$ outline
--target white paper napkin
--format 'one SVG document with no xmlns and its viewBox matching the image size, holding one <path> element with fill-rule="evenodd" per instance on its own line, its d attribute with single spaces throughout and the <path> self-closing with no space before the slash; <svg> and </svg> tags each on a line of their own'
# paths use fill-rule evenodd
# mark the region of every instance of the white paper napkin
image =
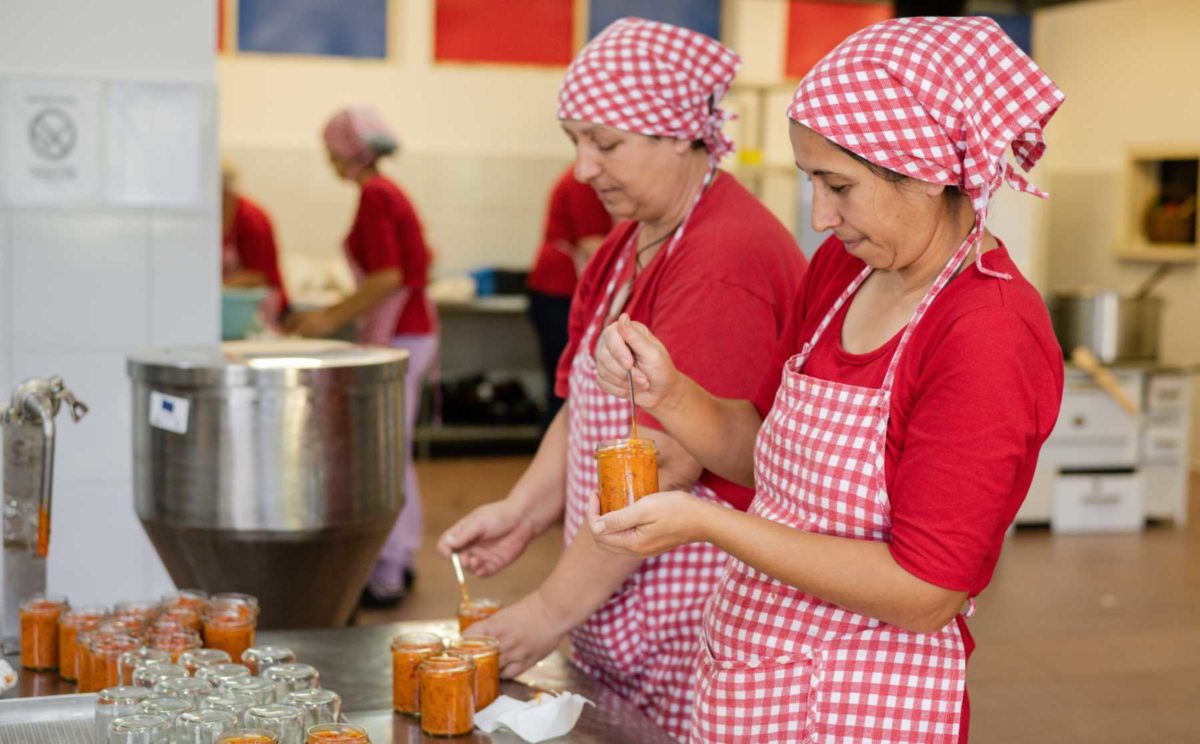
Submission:
<svg viewBox="0 0 1200 744">
<path fill-rule="evenodd" d="M 525 702 L 503 695 L 474 716 L 474 724 L 485 732 L 490 733 L 502 726 L 508 728 L 527 742 L 539 742 L 564 735 L 573 729 L 586 704 L 594 704 L 582 696 L 569 692 L 564 692 L 558 695 L 541 695 L 533 700 Z"/>
<path fill-rule="evenodd" d="M 10 664 L 2 659 L 0 659 L 0 692 L 6 691 L 16 685 L 17 679 L 17 675 Z"/>
</svg>

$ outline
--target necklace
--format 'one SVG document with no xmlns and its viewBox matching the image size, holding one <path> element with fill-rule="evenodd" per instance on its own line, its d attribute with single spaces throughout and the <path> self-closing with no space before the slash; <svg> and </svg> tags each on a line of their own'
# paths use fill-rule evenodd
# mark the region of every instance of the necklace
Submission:
<svg viewBox="0 0 1200 744">
<path fill-rule="evenodd" d="M 642 254 L 651 249 L 663 243 L 675 233 L 682 221 L 659 238 L 636 250 L 635 259 L 635 263 L 638 269 L 645 268 L 641 261 Z"/>
</svg>

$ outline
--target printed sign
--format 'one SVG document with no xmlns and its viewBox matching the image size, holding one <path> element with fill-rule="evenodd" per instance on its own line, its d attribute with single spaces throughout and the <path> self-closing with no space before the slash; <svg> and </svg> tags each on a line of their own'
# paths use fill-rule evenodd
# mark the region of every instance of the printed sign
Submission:
<svg viewBox="0 0 1200 744">
<path fill-rule="evenodd" d="M 4 135 L 5 190 L 8 200 L 16 204 L 66 204 L 92 200 L 99 194 L 99 111 L 100 87 L 98 83 L 61 80 L 14 79 L 6 86 L 0 110 L 5 112 Z"/>
<path fill-rule="evenodd" d="M 150 397 L 149 422 L 151 426 L 180 434 L 186 434 L 188 426 L 188 420 L 190 404 L 188 399 L 152 391 Z"/>
</svg>

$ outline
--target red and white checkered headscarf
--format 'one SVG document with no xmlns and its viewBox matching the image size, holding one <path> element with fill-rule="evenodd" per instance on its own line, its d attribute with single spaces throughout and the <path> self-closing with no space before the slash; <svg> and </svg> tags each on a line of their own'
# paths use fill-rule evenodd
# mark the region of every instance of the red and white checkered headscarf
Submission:
<svg viewBox="0 0 1200 744">
<path fill-rule="evenodd" d="M 801 81 L 788 112 L 790 118 L 877 165 L 923 181 L 960 187 L 971 200 L 977 220 L 968 242 L 981 239 L 991 197 L 1005 181 L 1016 190 L 1046 198 L 1046 194 L 1030 184 L 1004 157 L 1009 146 L 1020 167 L 1028 172 L 1046 151 L 1042 130 L 1064 99 L 1062 91 L 991 19 L 980 17 L 895 19 L 874 24 L 845 39 Z M 976 267 L 991 276 L 1002 276 L 984 268 L 977 258 Z"/>
<path fill-rule="evenodd" d="M 350 164 L 348 175 L 352 178 L 365 167 L 371 165 L 381 156 L 394 152 L 398 146 L 397 138 L 377 110 L 368 106 L 353 106 L 338 111 L 326 124 L 322 133 L 324 143 L 331 153 Z"/>
<path fill-rule="evenodd" d="M 733 115 L 719 108 L 741 63 L 741 57 L 718 42 L 702 34 L 672 25 L 638 18 L 623 18 L 611 24 L 580 51 L 569 67 L 559 95 L 558 118 L 598 123 L 638 134 L 704 141 L 714 162 L 733 150 L 734 143 L 720 129 Z"/>
</svg>

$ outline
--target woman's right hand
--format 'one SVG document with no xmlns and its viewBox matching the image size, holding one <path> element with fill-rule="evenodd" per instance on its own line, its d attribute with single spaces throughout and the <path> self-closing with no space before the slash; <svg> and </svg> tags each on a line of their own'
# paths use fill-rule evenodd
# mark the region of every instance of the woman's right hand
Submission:
<svg viewBox="0 0 1200 744">
<path fill-rule="evenodd" d="M 606 392 L 624 398 L 629 396 L 629 372 L 631 368 L 636 404 L 647 410 L 653 410 L 671 393 L 680 376 L 666 348 L 643 324 L 631 320 L 627 314 L 622 314 L 617 320 L 604 329 L 596 348 L 596 361 L 598 383 Z"/>
<path fill-rule="evenodd" d="M 438 552 L 448 558 L 452 552 L 458 552 L 465 568 L 477 576 L 489 576 L 504 568 L 521 555 L 531 540 L 540 533 L 529 517 L 528 510 L 521 509 L 510 499 L 503 499 L 476 508 L 443 533 L 438 542 Z"/>
</svg>

